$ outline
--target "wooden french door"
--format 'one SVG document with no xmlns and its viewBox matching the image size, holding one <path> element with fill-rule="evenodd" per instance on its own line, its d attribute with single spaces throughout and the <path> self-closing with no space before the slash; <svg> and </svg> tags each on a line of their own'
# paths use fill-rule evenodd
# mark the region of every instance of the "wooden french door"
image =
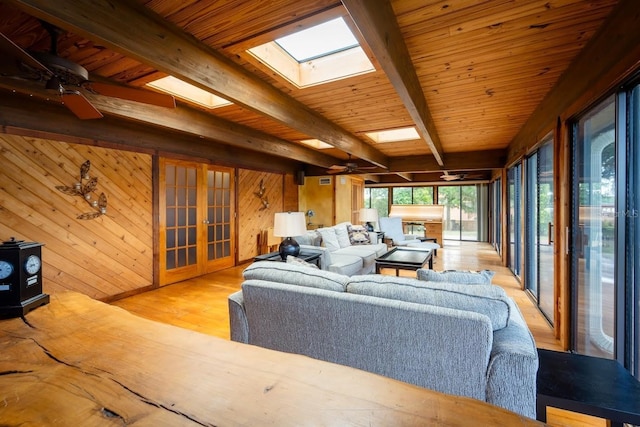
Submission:
<svg viewBox="0 0 640 427">
<path fill-rule="evenodd" d="M 235 262 L 235 250 L 234 169 L 191 162 L 161 159 L 159 165 L 159 212 L 160 284 L 165 285 L 233 266 Z"/>
</svg>

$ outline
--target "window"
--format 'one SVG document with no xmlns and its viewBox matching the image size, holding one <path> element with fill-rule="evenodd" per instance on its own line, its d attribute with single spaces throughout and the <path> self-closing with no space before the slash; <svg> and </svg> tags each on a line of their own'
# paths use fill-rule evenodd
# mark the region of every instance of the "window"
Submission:
<svg viewBox="0 0 640 427">
<path fill-rule="evenodd" d="M 434 187 L 429 186 L 427 187 L 395 187 L 392 189 L 393 193 L 393 204 L 434 204 Z"/>
<path fill-rule="evenodd" d="M 369 208 L 373 208 L 377 209 L 378 213 L 378 217 L 387 217 L 389 212 L 389 189 L 385 187 L 381 187 L 379 188 L 365 188 L 364 193 L 364 207 Z"/>
<path fill-rule="evenodd" d="M 374 71 L 374 67 L 342 16 L 334 19 L 251 48 L 246 51 L 261 63 L 267 66 L 296 87 L 302 88 L 337 80 Z"/>
<path fill-rule="evenodd" d="M 402 128 L 398 129 L 386 130 L 374 132 L 367 132 L 365 135 L 373 141 L 377 143 L 381 143 L 394 142 L 416 140 L 420 138 L 415 127 L 410 127 L 406 128 Z"/>
<path fill-rule="evenodd" d="M 211 109 L 233 104 L 225 99 L 171 76 L 168 76 L 145 84 L 150 87 L 172 95 L 183 100 Z"/>
<path fill-rule="evenodd" d="M 350 49 L 360 45 L 342 18 L 337 18 L 315 26 L 275 40 L 275 43 L 283 49 L 298 62 L 301 63 L 332 54 Z"/>
</svg>

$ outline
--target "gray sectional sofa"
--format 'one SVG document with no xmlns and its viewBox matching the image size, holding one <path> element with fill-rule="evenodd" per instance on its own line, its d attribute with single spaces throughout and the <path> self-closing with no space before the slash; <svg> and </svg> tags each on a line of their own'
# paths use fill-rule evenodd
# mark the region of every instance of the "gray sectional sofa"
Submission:
<svg viewBox="0 0 640 427">
<path fill-rule="evenodd" d="M 500 287 L 492 285 L 466 285 L 455 283 L 429 282 L 416 279 L 372 274 L 351 277 L 294 264 L 263 261 L 254 263 L 245 270 L 242 290 L 229 296 L 231 340 L 292 353 L 296 353 L 376 373 L 437 391 L 479 399 L 535 419 L 537 357 L 535 342 L 517 306 Z"/>
<path fill-rule="evenodd" d="M 388 249 L 386 243 L 377 243 L 377 233 L 368 233 L 360 226 L 354 226 L 347 221 L 333 226 L 313 230 L 302 236 L 296 236 L 295 239 L 305 252 L 321 252 L 320 265 L 321 269 L 350 276 L 354 275 L 372 273 L 375 269 L 375 259 L 386 253 Z M 362 239 L 364 234 L 366 234 L 366 240 Z"/>
</svg>

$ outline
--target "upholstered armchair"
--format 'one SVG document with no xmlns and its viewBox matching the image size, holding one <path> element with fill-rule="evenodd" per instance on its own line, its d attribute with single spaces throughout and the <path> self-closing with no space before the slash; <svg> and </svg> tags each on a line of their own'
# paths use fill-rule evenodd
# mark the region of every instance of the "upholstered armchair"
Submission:
<svg viewBox="0 0 640 427">
<path fill-rule="evenodd" d="M 393 246 L 405 246 L 411 243 L 420 243 L 419 238 L 422 236 L 408 234 L 404 234 L 402 222 L 402 218 L 398 217 L 382 217 L 378 219 L 380 231 L 384 232 L 385 240 L 390 239 Z"/>
</svg>

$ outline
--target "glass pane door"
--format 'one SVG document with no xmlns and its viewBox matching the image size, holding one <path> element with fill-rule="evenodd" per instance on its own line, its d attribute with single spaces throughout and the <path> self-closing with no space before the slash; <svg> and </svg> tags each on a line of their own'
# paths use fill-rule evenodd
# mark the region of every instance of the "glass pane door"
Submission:
<svg viewBox="0 0 640 427">
<path fill-rule="evenodd" d="M 233 169 L 209 166 L 198 163 L 160 159 L 159 188 L 160 201 L 159 212 L 160 284 L 162 285 L 184 280 L 224 268 L 233 266 L 235 262 L 234 237 L 235 216 L 233 211 L 234 203 Z"/>
<path fill-rule="evenodd" d="M 233 169 L 219 168 L 210 167 L 206 172 L 207 178 L 206 186 L 207 196 L 206 214 L 204 222 L 206 230 L 206 273 L 234 265 L 232 232 L 234 223 L 233 218 Z"/>
<path fill-rule="evenodd" d="M 166 215 L 165 230 L 166 241 L 165 249 L 166 270 L 185 268 L 197 265 L 197 206 L 198 202 L 197 193 L 196 168 L 180 165 L 167 165 L 165 172 L 165 195 L 166 205 L 164 210 Z"/>
<path fill-rule="evenodd" d="M 572 241 L 574 250 L 572 256 L 573 311 L 574 315 L 573 336 L 575 350 L 583 354 L 610 358 L 614 358 L 615 316 L 615 279 L 614 268 L 616 260 L 615 246 L 616 172 L 615 97 L 612 96 L 579 120 L 574 129 L 574 181 Z"/>
</svg>

